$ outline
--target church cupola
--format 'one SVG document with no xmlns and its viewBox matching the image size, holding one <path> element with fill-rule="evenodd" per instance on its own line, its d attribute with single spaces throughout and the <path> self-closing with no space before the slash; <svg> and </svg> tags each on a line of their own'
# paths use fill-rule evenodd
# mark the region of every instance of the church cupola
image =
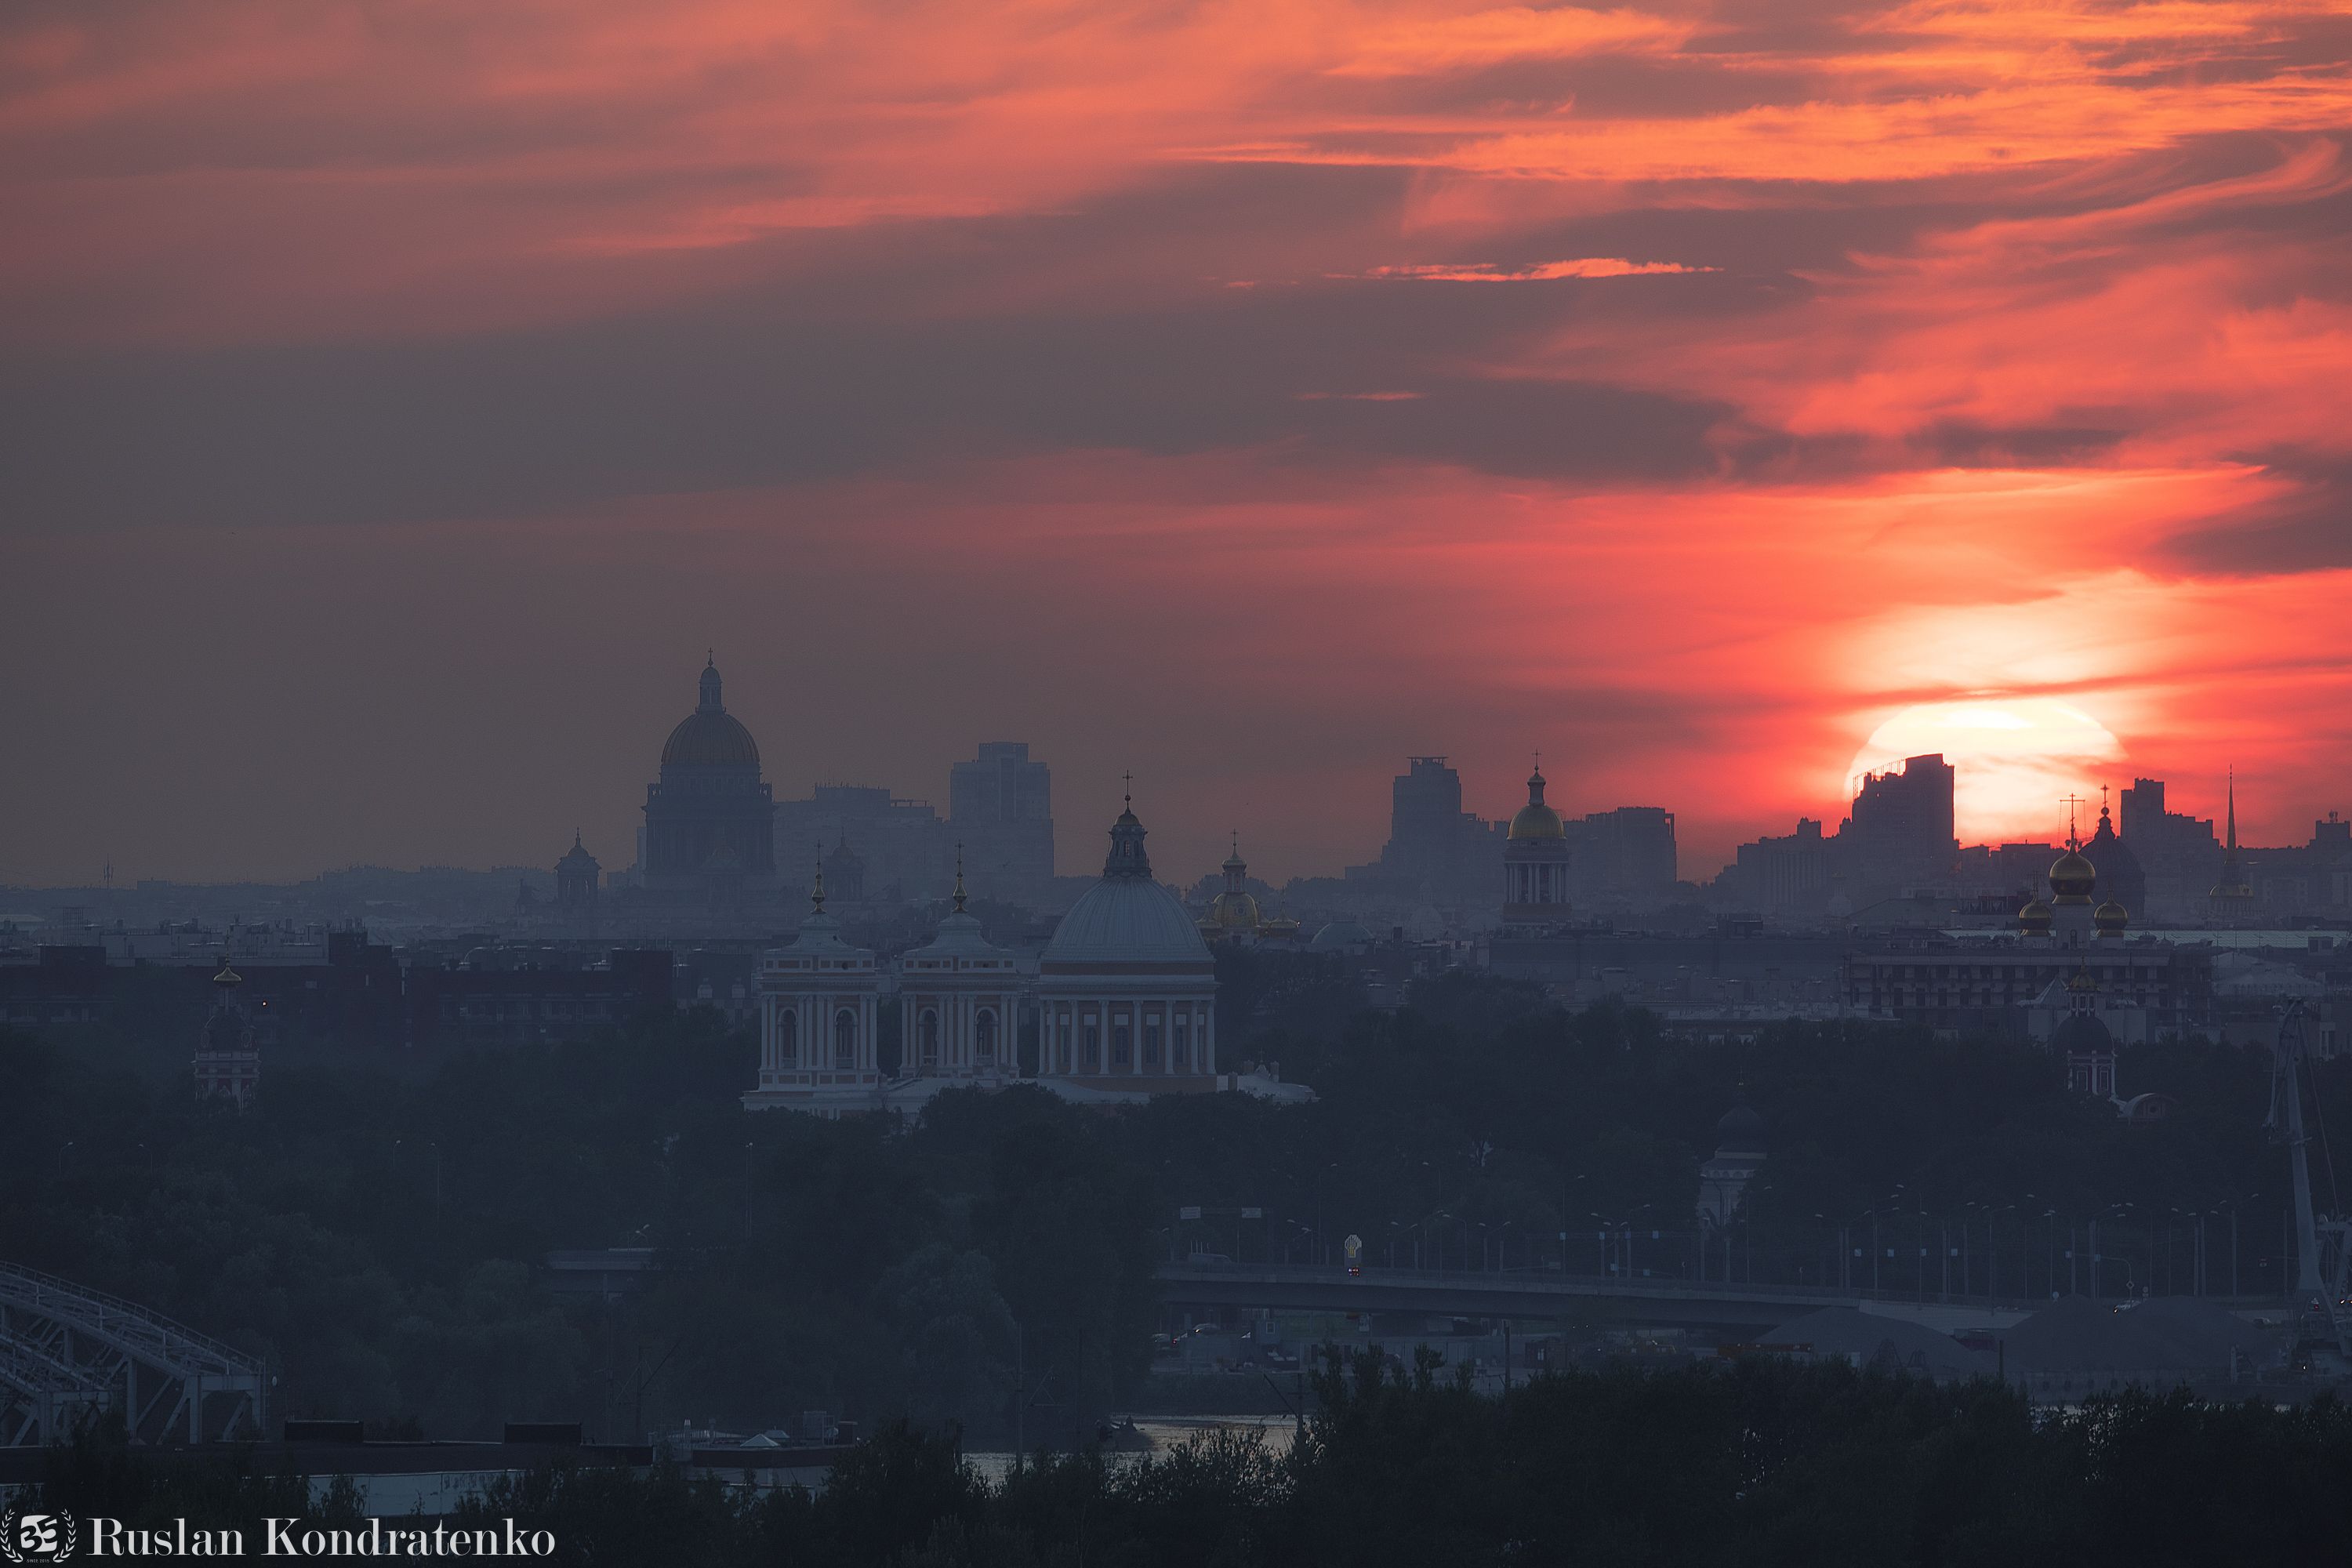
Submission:
<svg viewBox="0 0 2352 1568">
<path fill-rule="evenodd" d="M 1150 879 L 1151 869 L 1145 848 L 1146 830 L 1132 811 L 1131 778 L 1129 774 L 1129 792 L 1123 796 L 1124 809 L 1110 830 L 1111 847 L 1105 864 L 1104 877 Z"/>
<path fill-rule="evenodd" d="M 715 668 L 715 649 L 707 658 L 707 665 L 699 679 L 698 712 L 722 712 L 721 689 L 722 685 L 720 674 Z"/>
</svg>

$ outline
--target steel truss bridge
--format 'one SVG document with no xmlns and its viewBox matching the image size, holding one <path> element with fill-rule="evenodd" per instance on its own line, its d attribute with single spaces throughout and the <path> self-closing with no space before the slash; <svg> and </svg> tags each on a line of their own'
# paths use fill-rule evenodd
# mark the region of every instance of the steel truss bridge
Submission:
<svg viewBox="0 0 2352 1568">
<path fill-rule="evenodd" d="M 65 1441 L 84 1421 L 118 1415 L 131 1442 L 153 1445 L 256 1439 L 262 1436 L 268 1376 L 260 1362 L 144 1308 L 28 1268 L 0 1263 L 0 1447 L 27 1447 Z"/>
</svg>

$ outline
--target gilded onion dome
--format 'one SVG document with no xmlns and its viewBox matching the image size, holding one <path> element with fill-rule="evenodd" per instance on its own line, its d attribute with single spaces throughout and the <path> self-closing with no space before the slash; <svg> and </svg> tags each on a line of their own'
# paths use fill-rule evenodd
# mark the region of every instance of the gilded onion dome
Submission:
<svg viewBox="0 0 2352 1568">
<path fill-rule="evenodd" d="M 2051 931 L 2053 916 L 2050 907 L 2038 899 L 2031 899 L 2020 910 L 2017 917 L 2020 932 L 2025 935 L 2046 935 Z"/>
<path fill-rule="evenodd" d="M 2093 921 L 2100 937 L 2118 937 L 2125 934 L 2129 920 L 2128 910 L 2119 902 L 2110 898 L 2099 904 L 2093 912 Z"/>
<path fill-rule="evenodd" d="M 2055 905 L 2088 904 L 2096 881 L 2095 868 L 2076 845 L 2070 843 L 2069 848 L 2052 866 L 2048 876 Z"/>
</svg>

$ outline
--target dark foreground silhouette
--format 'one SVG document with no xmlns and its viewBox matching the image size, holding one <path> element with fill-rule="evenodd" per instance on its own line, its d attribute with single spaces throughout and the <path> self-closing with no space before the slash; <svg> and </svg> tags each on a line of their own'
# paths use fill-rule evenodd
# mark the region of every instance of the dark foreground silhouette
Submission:
<svg viewBox="0 0 2352 1568">
<path fill-rule="evenodd" d="M 1230 1435 L 1143 1460 L 1041 1454 L 993 1486 L 961 1464 L 956 1434 L 891 1426 L 856 1448 L 819 1496 L 797 1490 L 755 1497 L 676 1471 L 546 1470 L 497 1485 L 467 1515 L 484 1523 L 510 1517 L 555 1537 L 555 1561 L 582 1563 L 1027 1568 L 1033 1565 L 1426 1564 L 2132 1564 L 2338 1562 L 2352 1535 L 2352 1412 L 2329 1398 L 2294 1411 L 2133 1392 L 2071 1412 L 2036 1411 L 1996 1384 L 1940 1385 L 1899 1375 L 1756 1359 L 1719 1370 L 1548 1375 L 1498 1398 L 1473 1393 L 1426 1358 L 1411 1371 L 1375 1352 L 1329 1356 L 1315 1384 L 1321 1409 L 1286 1455 Z M 93 1440 L 58 1454 L 41 1502 L 143 1522 L 252 1526 L 257 1514 L 301 1511 L 302 1484 L 218 1460 L 137 1465 Z M 308 1509 L 313 1521 L 352 1515 L 347 1491 Z"/>
</svg>

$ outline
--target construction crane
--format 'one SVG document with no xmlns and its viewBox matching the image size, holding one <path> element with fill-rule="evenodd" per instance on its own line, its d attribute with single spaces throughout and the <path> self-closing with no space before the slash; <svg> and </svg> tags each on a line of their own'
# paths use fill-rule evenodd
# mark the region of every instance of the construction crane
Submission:
<svg viewBox="0 0 2352 1568">
<path fill-rule="evenodd" d="M 2290 1297 L 2294 1310 L 2294 1359 L 2296 1364 L 2340 1376 L 2352 1373 L 2352 1300 L 2347 1300 L 2347 1236 L 2352 1236 L 2352 1219 L 2315 1213 L 2309 1162 L 2310 1133 L 2306 1132 L 2299 1068 L 2306 1058 L 2302 1002 L 2291 1001 L 2281 1018 L 2274 1052 L 2271 1107 L 2264 1125 L 2273 1142 L 2286 1145 L 2294 1190 L 2297 1277 Z M 2327 1152 L 2323 1128 L 2319 1140 L 2324 1160 Z M 2332 1161 L 2328 1164 L 2331 1199 L 2334 1195 Z"/>
</svg>

